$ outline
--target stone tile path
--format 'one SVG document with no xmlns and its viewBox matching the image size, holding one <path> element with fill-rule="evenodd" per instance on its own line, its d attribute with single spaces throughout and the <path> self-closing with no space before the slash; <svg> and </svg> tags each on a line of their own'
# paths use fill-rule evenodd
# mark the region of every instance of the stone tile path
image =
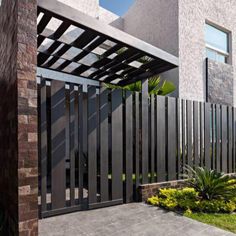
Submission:
<svg viewBox="0 0 236 236">
<path fill-rule="evenodd" d="M 84 211 L 45 219 L 41 220 L 39 226 L 40 236 L 117 236 L 191 236 L 234 236 L 235 234 L 189 219 L 171 212 L 166 212 L 160 209 L 140 203 L 131 203 L 133 204 L 128 204 L 111 207 L 88 211 Z"/>
</svg>

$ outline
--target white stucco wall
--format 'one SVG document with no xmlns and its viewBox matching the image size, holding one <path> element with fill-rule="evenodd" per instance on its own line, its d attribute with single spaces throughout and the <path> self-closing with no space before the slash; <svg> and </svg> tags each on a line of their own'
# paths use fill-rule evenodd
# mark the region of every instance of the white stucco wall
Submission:
<svg viewBox="0 0 236 236">
<path fill-rule="evenodd" d="M 235 71 L 236 65 L 236 0 L 222 0 L 218 1 L 212 0 L 200 0 L 196 1 L 186 0 L 179 0 L 179 56 L 180 60 L 179 75 L 179 93 L 181 97 L 191 99 L 204 101 L 206 98 L 206 92 L 205 87 L 206 83 L 205 52 L 205 21 L 207 20 L 224 28 L 232 32 L 232 49 L 234 73 L 236 75 Z M 236 94 L 235 83 L 234 83 L 234 98 Z M 234 81 L 236 78 L 234 75 Z"/>
<path fill-rule="evenodd" d="M 108 24 L 110 24 L 120 29 L 123 29 L 123 20 L 117 15 L 104 8 L 99 5 L 99 0 L 57 0 L 84 13 L 100 20 Z"/>
<path fill-rule="evenodd" d="M 100 20 L 108 24 L 109 24 L 115 20 L 116 20 L 120 17 L 115 14 L 102 7 L 99 7 L 99 20 Z"/>
<path fill-rule="evenodd" d="M 72 7 L 83 12 L 88 15 L 92 16 L 93 17 L 98 17 L 99 13 L 99 0 L 57 0 Z M 49 0 L 51 1 L 53 0 Z"/>
</svg>

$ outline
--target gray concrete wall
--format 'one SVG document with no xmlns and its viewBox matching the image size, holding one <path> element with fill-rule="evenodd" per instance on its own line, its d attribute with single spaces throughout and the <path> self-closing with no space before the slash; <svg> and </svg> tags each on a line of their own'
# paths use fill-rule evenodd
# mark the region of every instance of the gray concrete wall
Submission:
<svg viewBox="0 0 236 236">
<path fill-rule="evenodd" d="M 149 43 L 166 51 L 177 56 L 178 56 L 178 1 L 174 0 L 136 0 L 127 13 L 123 16 L 124 20 L 124 31 L 139 38 L 144 40 Z"/>
<path fill-rule="evenodd" d="M 232 65 L 230 65 L 213 61 L 209 59 L 207 61 L 206 59 L 207 73 L 207 93 L 208 101 L 210 102 L 228 105 L 232 105 L 233 104 L 234 94 L 233 88 L 234 78 L 234 74 Z"/>
</svg>

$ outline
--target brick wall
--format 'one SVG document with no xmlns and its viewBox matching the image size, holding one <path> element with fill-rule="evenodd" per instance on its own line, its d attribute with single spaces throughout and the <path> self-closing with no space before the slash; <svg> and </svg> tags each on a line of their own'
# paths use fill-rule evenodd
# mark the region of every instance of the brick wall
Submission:
<svg viewBox="0 0 236 236">
<path fill-rule="evenodd" d="M 36 32 L 37 18 L 37 0 L 2 0 L 2 5 L 0 8 L 0 108 L 0 185 L 1 192 L 0 197 L 0 205 L 5 209 L 8 220 L 8 235 L 37 235 L 38 230 L 37 227 L 38 210 L 37 201 L 38 182 L 37 157 L 37 95 L 35 75 L 36 69 L 36 50 L 37 36 Z"/>
<path fill-rule="evenodd" d="M 156 195 L 158 190 L 162 188 L 180 188 L 186 186 L 186 182 L 183 180 L 177 180 L 173 181 L 163 182 L 148 184 L 140 185 L 138 190 L 139 200 L 143 202 L 144 202 L 149 198 Z"/>
<path fill-rule="evenodd" d="M 161 182 L 156 183 L 146 184 L 140 185 L 138 189 L 138 195 L 139 199 L 137 200 L 144 202 L 149 198 L 156 195 L 159 189 L 164 188 L 181 188 L 189 186 L 186 182 L 186 180 L 175 180 L 171 181 Z M 236 174 L 234 173 L 228 173 L 230 174 L 226 174 L 233 178 L 236 178 Z"/>
</svg>

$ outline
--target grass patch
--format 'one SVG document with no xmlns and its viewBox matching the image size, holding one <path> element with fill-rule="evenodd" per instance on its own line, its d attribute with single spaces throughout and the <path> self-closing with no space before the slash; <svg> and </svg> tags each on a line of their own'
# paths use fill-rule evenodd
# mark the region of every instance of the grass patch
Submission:
<svg viewBox="0 0 236 236">
<path fill-rule="evenodd" d="M 201 213 L 194 213 L 188 214 L 190 213 L 184 213 L 185 216 L 190 218 L 201 222 L 204 223 L 215 226 L 222 229 L 236 233 L 236 214 L 219 214 Z"/>
</svg>

